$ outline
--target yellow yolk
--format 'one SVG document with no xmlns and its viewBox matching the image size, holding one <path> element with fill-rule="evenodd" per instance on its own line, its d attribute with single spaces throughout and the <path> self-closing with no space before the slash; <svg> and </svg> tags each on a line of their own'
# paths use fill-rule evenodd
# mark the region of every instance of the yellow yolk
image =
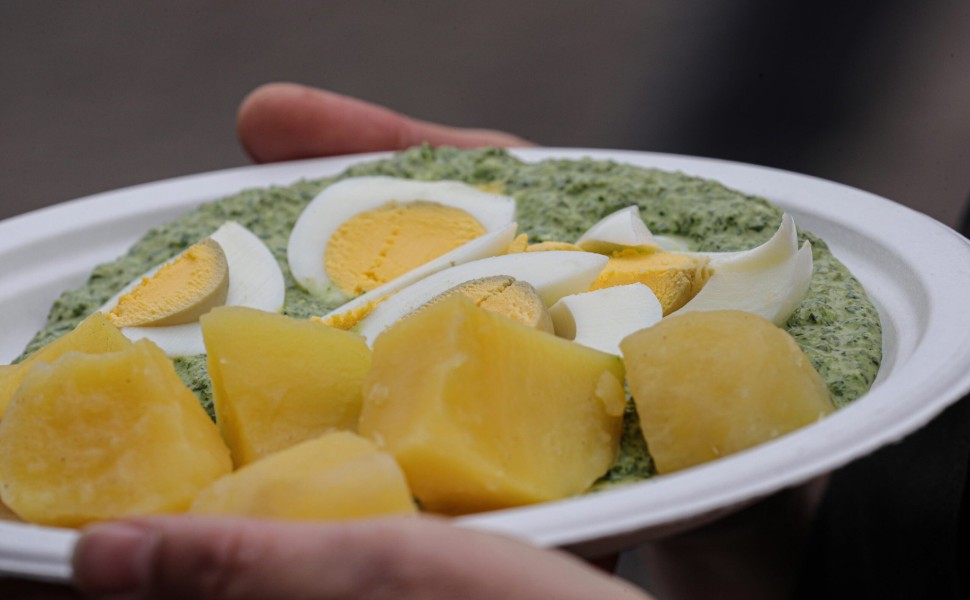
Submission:
<svg viewBox="0 0 970 600">
<path fill-rule="evenodd" d="M 194 245 L 171 262 L 164 265 L 152 276 L 143 278 L 137 286 L 119 299 L 117 304 L 108 314 L 108 319 L 117 327 L 166 326 L 191 323 L 216 306 L 224 304 L 228 293 L 229 277 L 227 259 L 221 246 L 213 239 L 207 239 Z"/>
<path fill-rule="evenodd" d="M 324 258 L 326 274 L 341 291 L 351 296 L 357 296 L 395 278 L 484 234 L 486 229 L 473 217 L 465 211 L 431 202 L 418 201 L 405 203 L 391 202 L 378 209 L 362 212 L 342 223 L 329 239 Z"/>
<path fill-rule="evenodd" d="M 506 249 L 504 253 L 507 254 L 513 254 L 525 252 L 528 246 L 528 234 L 520 234 L 513 239 L 513 240 Z"/>
<path fill-rule="evenodd" d="M 505 195 L 506 191 L 504 183 L 500 181 L 495 181 L 487 183 L 473 186 L 483 192 L 500 195 Z"/>
<path fill-rule="evenodd" d="M 663 252 L 642 253 L 632 250 L 624 250 L 611 256 L 606 266 L 590 287 L 591 290 L 641 282 L 652 290 L 660 302 L 665 316 L 680 308 L 698 293 L 712 274 L 708 258 Z"/>
<path fill-rule="evenodd" d="M 554 251 L 583 251 L 579 246 L 567 242 L 553 241 L 545 241 L 534 244 L 531 244 L 526 247 L 525 252 Z"/>
<path fill-rule="evenodd" d="M 379 304 L 385 300 L 388 296 L 384 296 L 361 306 L 356 307 L 344 312 L 330 314 L 323 317 L 312 316 L 311 319 L 328 326 L 344 330 L 350 330 L 360 321 L 368 316 Z"/>
<path fill-rule="evenodd" d="M 526 325 L 553 334 L 553 323 L 551 317 L 534 287 L 525 281 L 519 281 L 510 276 L 496 275 L 466 282 L 442 293 L 425 304 L 422 308 L 430 306 L 456 294 L 462 294 L 479 307 L 489 311 L 501 314 Z"/>
</svg>

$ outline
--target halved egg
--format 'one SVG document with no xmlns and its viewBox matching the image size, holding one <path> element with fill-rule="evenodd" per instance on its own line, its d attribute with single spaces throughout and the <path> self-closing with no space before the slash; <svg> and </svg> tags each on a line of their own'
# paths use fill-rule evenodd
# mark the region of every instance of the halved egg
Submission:
<svg viewBox="0 0 970 600">
<path fill-rule="evenodd" d="M 426 275 L 444 268 L 499 253 L 512 241 L 515 201 L 511 197 L 486 192 L 458 181 L 424 181 L 377 176 L 346 179 L 330 185 L 308 204 L 298 219 L 290 235 L 287 252 L 290 269 L 298 284 L 314 295 L 328 296 L 336 288 L 349 299 L 372 291 L 418 268 Z M 491 244 L 497 239 L 505 240 L 503 245 Z M 489 242 L 481 242 L 483 236 L 489 236 Z"/>
<path fill-rule="evenodd" d="M 543 252 L 509 254 L 482 259 L 444 269 L 402 289 L 379 303 L 356 326 L 356 330 L 371 344 L 386 328 L 419 308 L 437 296 L 465 282 L 495 275 L 502 275 L 529 283 L 533 287 L 545 306 L 553 304 L 563 296 L 586 290 L 607 261 L 606 257 L 597 254 L 579 251 L 549 251 Z M 325 321 L 349 310 L 346 305 L 325 316 Z"/>
<path fill-rule="evenodd" d="M 100 309 L 130 340 L 150 339 L 172 357 L 203 354 L 205 350 L 198 318 L 215 306 L 244 306 L 274 312 L 282 310 L 285 292 L 283 275 L 275 258 L 262 241 L 245 227 L 231 221 L 225 223 L 208 238 L 199 242 L 168 261 L 153 268 L 125 287 Z"/>
</svg>

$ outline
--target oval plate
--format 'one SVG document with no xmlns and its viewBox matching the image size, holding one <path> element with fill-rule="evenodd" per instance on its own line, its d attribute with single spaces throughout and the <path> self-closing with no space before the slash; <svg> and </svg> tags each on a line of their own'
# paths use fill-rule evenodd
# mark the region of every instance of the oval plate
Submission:
<svg viewBox="0 0 970 600">
<path fill-rule="evenodd" d="M 542 546 L 564 547 L 589 557 L 630 548 L 639 542 L 706 521 L 747 502 L 830 471 L 920 428 L 970 388 L 970 321 L 964 302 L 970 291 L 970 241 L 928 217 L 886 199 L 836 183 L 779 170 L 723 161 L 640 152 L 574 149 L 526 149 L 513 152 L 525 160 L 590 157 L 665 169 L 713 179 L 738 190 L 766 198 L 794 216 L 798 226 L 820 236 L 861 281 L 878 308 L 883 326 L 883 364 L 870 393 L 825 420 L 758 447 L 694 468 L 606 492 L 527 507 L 457 518 L 461 525 L 509 533 Z M 146 184 L 83 198 L 0 222 L 0 363 L 12 360 L 44 323 L 49 306 L 63 290 L 83 284 L 94 265 L 117 258 L 152 226 L 162 224 L 195 206 L 252 187 L 261 187 L 336 174 L 355 163 L 388 156 L 382 153 L 238 168 Z M 0 521 L 0 570 L 61 581 L 69 576 L 68 558 L 76 532 Z"/>
</svg>

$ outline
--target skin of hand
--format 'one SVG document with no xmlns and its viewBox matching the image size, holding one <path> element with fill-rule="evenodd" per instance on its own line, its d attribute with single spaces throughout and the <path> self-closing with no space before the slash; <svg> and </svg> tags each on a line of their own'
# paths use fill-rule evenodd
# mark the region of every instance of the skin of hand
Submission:
<svg viewBox="0 0 970 600">
<path fill-rule="evenodd" d="M 255 162 L 270 162 L 376 151 L 394 151 L 425 143 L 466 148 L 488 146 L 508 147 L 533 145 L 514 135 L 491 130 L 454 128 L 412 119 L 386 108 L 332 92 L 291 83 L 270 83 L 253 90 L 242 102 L 237 115 L 237 131 L 242 146 Z"/>
<path fill-rule="evenodd" d="M 432 517 L 376 519 L 335 523 L 302 523 L 230 518 L 158 517 L 94 525 L 83 533 L 74 553 L 75 580 L 81 591 L 93 598 L 209 600 L 287 599 L 422 600 L 482 599 L 533 600 L 537 598 L 623 600 L 648 600 L 644 592 L 563 552 L 540 549 L 504 536 L 464 529 Z"/>
</svg>

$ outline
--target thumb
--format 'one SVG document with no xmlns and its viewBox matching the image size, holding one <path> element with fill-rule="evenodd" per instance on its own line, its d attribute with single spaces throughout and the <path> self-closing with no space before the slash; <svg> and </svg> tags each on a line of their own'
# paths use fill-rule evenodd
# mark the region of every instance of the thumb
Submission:
<svg viewBox="0 0 970 600">
<path fill-rule="evenodd" d="M 272 83 L 256 88 L 243 101 L 237 114 L 237 129 L 240 141 L 247 152 L 257 163 L 365 152 L 399 150 L 424 143 L 468 148 L 487 146 L 527 146 L 532 144 L 513 135 L 491 130 L 454 128 L 412 119 L 383 107 L 336 93 L 291 83 Z"/>
<path fill-rule="evenodd" d="M 457 528 L 435 518 L 404 518 L 328 523 L 295 523 L 223 518 L 164 517 L 97 525 L 84 532 L 74 553 L 75 582 L 82 591 L 95 597 L 193 600 L 295 598 L 374 600 L 451 600 L 458 597 L 464 600 L 556 598 L 562 600 L 597 598 L 605 600 L 642 600 L 647 597 L 627 584 L 563 553 L 538 549 L 501 536 Z"/>
</svg>

